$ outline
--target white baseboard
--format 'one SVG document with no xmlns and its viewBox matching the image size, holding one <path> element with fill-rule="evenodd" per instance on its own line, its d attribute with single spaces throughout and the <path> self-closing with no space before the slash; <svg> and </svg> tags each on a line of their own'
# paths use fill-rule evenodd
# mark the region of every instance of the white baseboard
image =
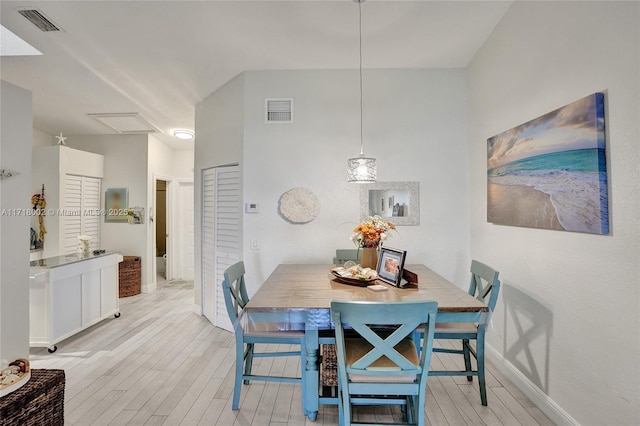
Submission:
<svg viewBox="0 0 640 426">
<path fill-rule="evenodd" d="M 146 285 L 142 286 L 141 290 L 143 294 L 144 293 L 149 293 L 157 289 L 156 283 L 152 282 Z"/>
<path fill-rule="evenodd" d="M 194 303 L 192 306 L 192 311 L 196 314 L 202 316 L 202 306 Z"/>
<path fill-rule="evenodd" d="M 557 425 L 564 425 L 579 426 L 580 424 L 565 411 L 553 400 L 525 376 L 512 364 L 490 345 L 486 345 L 486 354 L 496 368 L 510 380 L 538 407 Z"/>
</svg>

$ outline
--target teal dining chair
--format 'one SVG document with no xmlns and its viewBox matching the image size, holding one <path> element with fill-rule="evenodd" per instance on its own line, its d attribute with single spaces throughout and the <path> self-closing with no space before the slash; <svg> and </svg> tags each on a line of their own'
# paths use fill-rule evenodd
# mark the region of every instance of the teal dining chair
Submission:
<svg viewBox="0 0 640 426">
<path fill-rule="evenodd" d="M 336 249 L 336 254 L 333 263 L 338 266 L 344 265 L 345 261 L 353 261 L 356 263 L 360 263 L 360 259 L 362 254 L 362 250 L 354 249 Z"/>
<path fill-rule="evenodd" d="M 467 376 L 467 381 L 472 381 L 474 376 L 478 377 L 479 387 L 482 405 L 487 406 L 486 384 L 485 377 L 485 334 L 490 315 L 486 315 L 479 323 L 436 323 L 434 339 L 461 340 L 462 349 L 452 349 L 436 347 L 432 351 L 437 352 L 457 354 L 463 355 L 466 369 L 462 371 L 429 371 L 430 376 Z M 473 260 L 471 266 L 471 280 L 468 293 L 488 305 L 491 314 L 494 310 L 500 289 L 499 272 L 481 262 Z M 471 359 L 472 354 L 476 360 L 477 370 L 472 370 Z M 475 348 L 471 345 L 471 341 L 476 341 Z"/>
<path fill-rule="evenodd" d="M 235 379 L 232 410 L 238 409 L 242 383 L 249 384 L 251 380 L 299 383 L 303 383 L 303 374 L 299 377 L 269 376 L 252 374 L 253 359 L 259 357 L 270 357 L 293 356 L 301 357 L 301 368 L 305 367 L 306 357 L 304 331 L 281 330 L 283 325 L 278 323 L 277 313 L 265 313 L 258 321 L 241 317 L 243 310 L 249 300 L 244 279 L 245 271 L 244 263 L 240 261 L 227 268 L 224 274 L 222 285 L 227 312 L 233 325 L 236 343 L 236 354 Z M 256 352 L 255 344 L 270 344 L 299 345 L 300 351 L 260 352 Z"/>
<path fill-rule="evenodd" d="M 341 425 L 353 425 L 351 405 L 377 405 L 400 404 L 409 424 L 424 425 L 424 417 L 426 388 L 438 304 L 434 301 L 410 302 L 398 302 L 332 301 L 331 306 L 331 315 L 335 325 L 336 347 L 338 362 L 339 419 Z M 423 349 L 419 356 L 413 338 L 416 328 L 423 324 L 425 333 Z"/>
</svg>

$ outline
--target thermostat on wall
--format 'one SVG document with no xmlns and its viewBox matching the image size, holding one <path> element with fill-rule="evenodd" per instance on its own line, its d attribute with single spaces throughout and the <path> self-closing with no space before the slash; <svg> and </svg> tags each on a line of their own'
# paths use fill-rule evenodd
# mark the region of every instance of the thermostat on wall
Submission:
<svg viewBox="0 0 640 426">
<path fill-rule="evenodd" d="M 245 212 L 248 213 L 258 213 L 259 211 L 259 205 L 256 203 L 247 202 L 246 204 L 245 202 Z"/>
</svg>

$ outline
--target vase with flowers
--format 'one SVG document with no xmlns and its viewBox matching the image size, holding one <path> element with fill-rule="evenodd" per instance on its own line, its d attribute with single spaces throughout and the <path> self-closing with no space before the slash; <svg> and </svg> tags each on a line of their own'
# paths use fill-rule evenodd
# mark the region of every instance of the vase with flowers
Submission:
<svg viewBox="0 0 640 426">
<path fill-rule="evenodd" d="M 377 216 L 371 216 L 357 226 L 354 230 L 350 238 L 358 248 L 363 250 L 360 263 L 363 268 L 367 267 L 376 270 L 378 258 L 378 251 L 382 244 L 388 237 L 391 230 L 397 229 L 391 222 L 384 221 L 382 218 Z"/>
</svg>

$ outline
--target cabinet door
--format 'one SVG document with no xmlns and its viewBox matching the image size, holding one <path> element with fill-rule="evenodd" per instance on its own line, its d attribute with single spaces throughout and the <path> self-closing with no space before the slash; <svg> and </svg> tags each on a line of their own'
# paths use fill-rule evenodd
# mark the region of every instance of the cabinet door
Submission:
<svg viewBox="0 0 640 426">
<path fill-rule="evenodd" d="M 112 313 L 115 313 L 118 309 L 118 264 L 105 267 L 100 270 L 101 278 L 101 314 L 103 317 Z"/>
<path fill-rule="evenodd" d="M 65 184 L 64 209 L 66 213 L 64 219 L 64 230 L 63 234 L 64 244 L 64 254 L 71 254 L 76 253 L 78 248 L 78 242 L 77 237 L 80 235 L 86 235 L 91 237 L 91 251 L 100 248 L 100 235 L 99 228 L 101 215 L 99 214 L 100 210 L 101 179 L 97 178 L 67 174 L 65 177 Z"/>
<path fill-rule="evenodd" d="M 100 220 L 105 216 L 102 216 L 97 213 L 100 209 L 101 183 L 101 178 L 83 177 L 83 193 L 82 206 L 83 210 L 82 221 L 82 234 L 92 237 L 91 250 L 95 250 L 100 248 Z"/>
<path fill-rule="evenodd" d="M 82 286 L 82 327 L 99 319 L 101 315 L 101 274 L 99 269 L 81 274 Z"/>
<path fill-rule="evenodd" d="M 52 314 L 51 318 L 52 336 L 52 341 L 58 341 L 59 338 L 70 334 L 81 327 L 82 323 L 81 292 L 81 275 L 76 275 L 71 277 L 54 281 L 52 284 L 52 296 L 51 305 Z"/>
<path fill-rule="evenodd" d="M 64 253 L 69 254 L 76 253 L 78 248 L 78 242 L 77 237 L 82 234 L 82 222 L 81 218 L 82 210 L 82 176 L 66 175 L 65 184 L 65 195 L 63 207 L 67 213 L 63 219 L 64 227 L 62 235 L 64 242 Z"/>
<path fill-rule="evenodd" d="M 47 342 L 49 338 L 49 309 L 47 293 L 49 288 L 48 283 L 48 272 L 41 273 L 30 275 L 29 309 L 30 343 L 36 343 Z"/>
</svg>

